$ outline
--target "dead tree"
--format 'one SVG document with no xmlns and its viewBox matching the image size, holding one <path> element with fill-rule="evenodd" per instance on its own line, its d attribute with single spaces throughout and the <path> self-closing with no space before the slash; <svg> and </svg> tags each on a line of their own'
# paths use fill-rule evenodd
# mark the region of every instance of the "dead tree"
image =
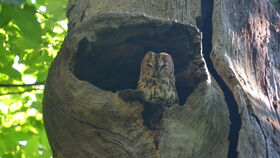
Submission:
<svg viewBox="0 0 280 158">
<path fill-rule="evenodd" d="M 202 157 L 208 158 L 227 157 L 270 158 L 280 157 L 280 107 L 279 95 L 280 66 L 280 27 L 279 4 L 272 4 L 266 0 L 247 1 L 213 0 L 194 1 L 186 0 L 149 0 L 141 1 L 121 0 L 117 1 L 109 0 L 70 0 L 67 12 L 69 30 L 61 49 L 50 68 L 46 86 L 43 104 L 43 110 L 45 126 L 54 157 L 60 158 L 81 157 L 106 158 L 119 157 L 138 158 L 159 157 L 163 158 Z M 163 51 L 172 54 L 175 66 L 176 84 L 181 104 L 175 104 L 170 107 L 161 108 L 142 102 L 135 92 L 139 75 L 141 61 L 145 53 L 150 50 L 157 52 Z M 154 121 L 152 126 L 148 123 Z"/>
</svg>

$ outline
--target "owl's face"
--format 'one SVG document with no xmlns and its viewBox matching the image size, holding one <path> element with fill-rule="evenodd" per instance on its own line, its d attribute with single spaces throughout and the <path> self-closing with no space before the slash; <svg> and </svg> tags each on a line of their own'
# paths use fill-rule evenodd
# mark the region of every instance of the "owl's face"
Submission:
<svg viewBox="0 0 280 158">
<path fill-rule="evenodd" d="M 141 67 L 141 77 L 164 78 L 162 77 L 173 77 L 174 75 L 174 66 L 172 58 L 170 55 L 164 52 L 157 54 L 153 52 L 149 51 L 145 56 L 142 62 Z"/>
</svg>

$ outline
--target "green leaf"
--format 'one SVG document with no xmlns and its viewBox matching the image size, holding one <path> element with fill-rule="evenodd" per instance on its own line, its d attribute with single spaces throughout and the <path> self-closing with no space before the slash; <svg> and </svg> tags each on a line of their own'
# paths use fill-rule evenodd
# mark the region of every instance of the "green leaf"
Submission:
<svg viewBox="0 0 280 158">
<path fill-rule="evenodd" d="M 0 75 L 1 73 L 6 74 L 11 78 L 9 79 L 16 80 L 21 80 L 21 73 L 15 69 L 6 65 L 6 67 L 0 67 L 0 73 L 1 71 Z"/>
<path fill-rule="evenodd" d="M 53 32 L 54 27 L 60 27 L 57 20 L 65 20 L 65 16 L 66 0 L 37 0 L 33 1 L 29 0 L 0 0 L 0 84 L 5 84 L 22 83 L 21 76 L 29 75 L 34 77 L 39 81 L 45 81 L 48 69 L 53 59 L 55 53 L 60 47 L 66 32 L 61 33 Z M 27 93 L 0 96 L 0 106 L 5 110 L 0 110 L 0 158 L 24 158 L 35 157 L 50 158 L 52 154 L 45 131 L 42 118 L 42 105 L 41 105 L 43 94 L 36 91 L 32 91 Z M 0 94 L 26 91 L 35 87 L 0 87 Z M 24 65 L 24 71 L 20 72 L 13 68 L 14 60 L 17 55 L 19 58 L 19 63 Z M 48 11 L 44 12 L 38 10 L 42 6 L 46 6 Z M 36 114 L 29 113 L 31 108 L 36 108 Z M 18 141 L 27 141 L 27 145 L 21 145 Z"/>
<path fill-rule="evenodd" d="M 26 139 L 30 138 L 30 133 L 25 132 L 21 131 L 16 131 L 18 132 L 10 133 L 19 141 L 28 140 Z"/>
<path fill-rule="evenodd" d="M 39 144 L 38 137 L 36 136 L 32 136 L 29 140 L 28 138 L 28 142 L 24 149 L 25 152 L 28 157 L 32 157 L 36 156 L 39 148 Z"/>
<path fill-rule="evenodd" d="M 19 47 L 23 49 L 33 48 L 34 49 L 39 49 L 40 47 L 40 43 L 37 42 L 39 41 L 31 40 L 28 38 L 27 39 L 21 38 L 23 39 L 18 39 L 14 40 L 14 41 L 13 43 Z"/>
<path fill-rule="evenodd" d="M 38 62 L 39 57 L 40 59 L 41 53 L 40 52 L 34 51 L 31 53 L 26 54 L 25 62 L 23 63 L 30 65 L 35 63 L 33 62 Z"/>
<path fill-rule="evenodd" d="M 39 158 L 48 158 L 52 157 L 52 153 L 51 150 L 46 150 L 48 151 L 43 151 L 43 154 L 39 156 L 41 157 Z"/>
<path fill-rule="evenodd" d="M 47 136 L 46 135 L 45 129 L 43 129 L 40 133 L 40 137 L 42 146 L 43 152 L 42 158 L 47 157 L 51 157 L 52 155 L 52 154 L 48 140 Z"/>
<path fill-rule="evenodd" d="M 7 152 L 7 147 L 5 143 L 5 142 L 2 141 L 4 140 L 0 139 L 0 154 L 4 154 L 5 152 L 6 150 Z"/>
<path fill-rule="evenodd" d="M 4 12 L 6 11 L 2 9 L 0 13 L 0 20 L 1 18 L 0 23 L 0 27 L 3 27 L 7 25 L 11 19 L 10 16 L 6 16 L 8 15 Z"/>
<path fill-rule="evenodd" d="M 31 116 L 27 118 L 26 121 L 27 124 L 32 125 L 28 127 L 31 129 L 32 127 L 34 130 L 30 132 L 37 133 L 41 128 L 42 130 L 43 126 L 42 120 L 37 120 L 35 116 Z"/>
<path fill-rule="evenodd" d="M 10 128 L 6 128 L 2 129 L 2 131 L 3 132 L 0 136 L 1 137 L 1 141 L 5 144 L 6 148 L 6 150 L 15 150 L 15 149 L 18 144 L 19 139 L 18 141 L 17 137 L 13 136 L 15 135 L 15 130 Z"/>
<path fill-rule="evenodd" d="M 34 108 L 40 112 L 42 112 L 42 104 L 39 102 L 32 102 L 31 107 Z"/>
<path fill-rule="evenodd" d="M 2 44 L 6 39 L 5 34 L 1 33 L 0 34 L 0 40 Z M 0 45 L 2 48 L 3 46 L 4 45 Z M 1 24 L 1 20 L 0 22 Z M 1 13 L 0 12 L 0 14 L 1 14 Z"/>
<path fill-rule="evenodd" d="M 41 142 L 43 146 L 44 147 L 48 147 L 49 145 L 48 139 L 44 128 L 40 133 Z"/>
<path fill-rule="evenodd" d="M 6 153 L 1 157 L 6 158 L 19 158 L 14 156 L 16 155 L 11 153 Z"/>
<path fill-rule="evenodd" d="M 44 5 L 46 1 L 47 0 L 38 0 L 35 2 L 39 5 Z"/>
<path fill-rule="evenodd" d="M 44 71 L 39 71 L 37 74 L 38 77 L 36 78 L 40 81 L 42 81 L 46 79 L 47 77 L 47 72 L 49 72 L 45 69 Z"/>
<path fill-rule="evenodd" d="M 9 6 L 4 7 L 5 11 L 8 12 L 9 12 L 10 17 L 14 22 L 21 30 L 23 34 L 21 35 L 23 35 L 22 39 L 16 41 L 15 44 L 18 44 L 19 47 L 28 48 L 38 48 L 41 43 L 42 30 L 39 22 L 38 22 L 35 13 L 36 15 L 36 10 L 34 6 L 24 5 L 25 6 L 21 9 L 22 8 L 16 8 Z M 23 45 L 26 44 L 26 46 Z M 27 40 L 22 40 L 25 39 Z"/>
<path fill-rule="evenodd" d="M 67 4 L 67 0 L 46 0 L 46 4 L 47 10 L 50 14 L 52 14 L 54 19 L 58 20 L 62 20 L 65 19 L 65 11 Z"/>
</svg>

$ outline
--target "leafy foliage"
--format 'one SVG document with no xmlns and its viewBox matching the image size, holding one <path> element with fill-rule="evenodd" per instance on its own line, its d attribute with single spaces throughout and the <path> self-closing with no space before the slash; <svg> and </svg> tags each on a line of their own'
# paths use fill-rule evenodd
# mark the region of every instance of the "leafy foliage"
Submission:
<svg viewBox="0 0 280 158">
<path fill-rule="evenodd" d="M 45 158 L 53 156 L 52 155 L 46 135 L 43 123 L 42 114 L 42 103 L 44 84 L 47 74 L 48 69 L 52 61 L 59 49 L 67 30 L 66 24 L 65 9 L 67 4 L 67 0 L 0 0 L 0 119 L 0 158 L 10 158 L 41 157 Z"/>
</svg>

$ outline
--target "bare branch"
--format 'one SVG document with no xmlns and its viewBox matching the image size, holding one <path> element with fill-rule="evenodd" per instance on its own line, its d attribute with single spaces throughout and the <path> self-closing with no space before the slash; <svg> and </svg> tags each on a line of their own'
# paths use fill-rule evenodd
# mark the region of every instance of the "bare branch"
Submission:
<svg viewBox="0 0 280 158">
<path fill-rule="evenodd" d="M 37 90 L 41 90 L 37 88 L 33 88 L 35 89 L 28 89 L 23 91 L 11 92 L 4 93 L 0 94 L 0 96 L 11 95 L 22 94 L 27 92 L 31 92 Z"/>
<path fill-rule="evenodd" d="M 37 83 L 29 84 L 0 84 L 0 87 L 22 87 L 37 86 L 43 85 L 46 83 L 44 82 L 35 82 Z"/>
</svg>

